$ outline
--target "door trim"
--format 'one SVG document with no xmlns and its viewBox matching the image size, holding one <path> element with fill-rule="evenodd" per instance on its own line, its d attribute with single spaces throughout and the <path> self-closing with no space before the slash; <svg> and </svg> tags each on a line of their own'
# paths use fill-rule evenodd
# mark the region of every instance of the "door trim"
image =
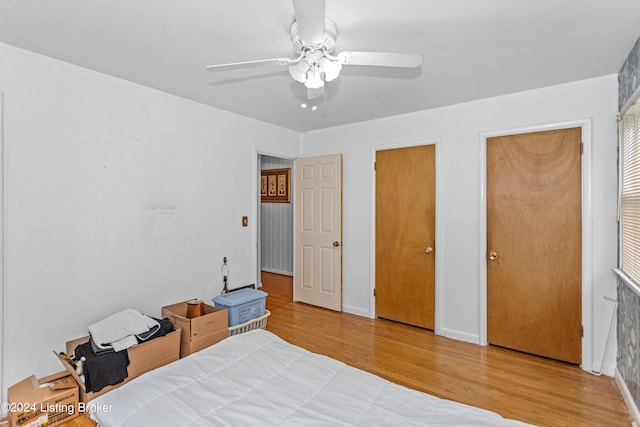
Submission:
<svg viewBox="0 0 640 427">
<path fill-rule="evenodd" d="M 487 261 L 486 257 L 487 243 L 487 235 L 486 164 L 487 160 L 486 147 L 488 138 L 516 134 L 537 132 L 575 127 L 580 127 L 582 131 L 583 152 L 582 157 L 582 302 L 582 324 L 584 328 L 584 333 L 582 339 L 582 369 L 592 373 L 593 331 L 593 310 L 592 306 L 593 292 L 592 253 L 593 249 L 592 240 L 592 206 L 591 181 L 592 177 L 591 162 L 591 119 L 582 119 L 573 121 L 561 122 L 550 124 L 485 132 L 480 134 L 480 197 L 479 240 L 479 281 L 480 285 L 479 312 L 479 340 L 481 345 L 488 345 L 487 336 Z"/>
<path fill-rule="evenodd" d="M 252 226 L 251 218 L 249 218 L 249 225 L 251 229 L 252 237 L 252 253 L 251 257 L 252 261 L 251 269 L 255 272 L 256 276 L 255 280 L 256 286 L 261 286 L 260 273 L 261 263 L 258 257 L 261 256 L 259 249 L 261 243 L 260 238 L 261 217 L 260 208 L 260 194 L 259 190 L 260 184 L 260 167 L 259 156 L 263 155 L 267 156 L 276 157 L 293 161 L 299 157 L 298 154 L 283 150 L 276 150 L 268 148 L 253 146 L 253 164 L 252 168 L 254 172 L 253 180 L 254 184 L 252 187 L 252 210 L 255 214 L 255 224 Z M 291 185 L 292 196 L 291 203 L 295 210 L 295 185 L 292 180 Z M 294 262 L 293 277 L 295 280 L 295 264 Z M 295 231 L 295 214 L 293 220 L 293 226 Z M 294 243 L 293 254 L 295 260 L 295 245 Z M 293 165 L 292 167 L 292 174 L 296 172 Z"/>
<path fill-rule="evenodd" d="M 5 166 L 4 161 L 5 155 L 4 132 L 4 118 L 3 114 L 4 104 L 4 94 L 0 91 L 0 398 L 2 398 L 2 402 L 7 402 L 8 400 L 5 394 L 4 365 L 4 339 L 5 333 L 4 333 L 6 322 L 5 315 L 6 311 L 5 292 L 5 230 L 4 209 L 5 205 L 4 201 L 5 193 Z M 6 416 L 5 411 L 0 411 L 0 416 Z"/>
<path fill-rule="evenodd" d="M 441 159 L 442 137 L 433 137 L 400 141 L 374 145 L 370 148 L 370 164 L 371 200 L 370 210 L 371 214 L 370 223 L 371 248 L 370 255 L 370 289 L 369 318 L 376 318 L 374 293 L 375 285 L 375 261 L 376 249 L 375 245 L 376 205 L 376 177 L 374 167 L 377 151 L 426 145 L 435 145 L 435 210 L 436 214 L 435 225 L 435 237 L 436 245 L 444 241 L 442 225 L 442 176 L 441 172 L 442 168 Z M 434 333 L 439 334 L 442 323 L 443 294 L 442 289 L 443 255 L 444 250 L 435 250 L 435 302 Z"/>
</svg>

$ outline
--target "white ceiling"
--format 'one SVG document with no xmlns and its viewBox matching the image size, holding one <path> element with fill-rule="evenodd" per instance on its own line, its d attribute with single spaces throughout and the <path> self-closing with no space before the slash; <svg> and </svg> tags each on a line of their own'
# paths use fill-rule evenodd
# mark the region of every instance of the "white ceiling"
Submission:
<svg viewBox="0 0 640 427">
<path fill-rule="evenodd" d="M 315 111 L 299 107 L 306 97 L 304 87 L 290 78 L 285 66 L 271 65 L 258 68 L 212 73 L 204 69 L 212 64 L 293 56 L 288 30 L 293 17 L 292 0 L 0 0 L 0 42 L 15 46 L 296 131 L 306 131 L 438 107 L 498 95 L 617 73 L 640 34 L 640 0 L 326 0 L 326 15 L 338 24 L 336 52 L 351 50 L 422 53 L 425 59 L 421 68 L 408 70 L 353 66 L 344 68 L 339 79 L 326 84 L 326 94 Z"/>
</svg>

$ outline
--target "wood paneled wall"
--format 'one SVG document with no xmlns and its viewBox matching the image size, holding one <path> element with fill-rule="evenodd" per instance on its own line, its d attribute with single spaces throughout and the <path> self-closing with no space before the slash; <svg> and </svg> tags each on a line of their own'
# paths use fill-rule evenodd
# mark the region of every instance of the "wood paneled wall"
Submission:
<svg viewBox="0 0 640 427">
<path fill-rule="evenodd" d="M 261 203 L 261 228 L 260 232 L 261 244 L 260 252 L 261 254 L 261 266 L 263 270 L 275 273 L 293 275 L 293 203 Z M 263 155 L 261 157 L 261 169 L 293 168 L 293 161 L 289 159 L 284 159 Z"/>
</svg>

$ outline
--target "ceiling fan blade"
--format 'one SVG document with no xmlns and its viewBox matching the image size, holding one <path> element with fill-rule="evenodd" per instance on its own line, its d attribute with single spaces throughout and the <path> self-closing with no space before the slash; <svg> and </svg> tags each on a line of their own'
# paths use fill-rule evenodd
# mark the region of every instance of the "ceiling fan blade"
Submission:
<svg viewBox="0 0 640 427">
<path fill-rule="evenodd" d="M 293 0 L 293 5 L 295 13 L 299 36 L 302 41 L 309 44 L 318 44 L 322 43 L 324 36 L 325 8 L 325 0 Z"/>
<path fill-rule="evenodd" d="M 246 68 L 250 68 L 273 64 L 280 65 L 286 65 L 293 64 L 297 60 L 286 58 L 272 58 L 274 59 L 269 59 L 250 61 L 222 64 L 212 65 L 205 67 L 209 71 L 226 71 L 239 69 Z"/>
<path fill-rule="evenodd" d="M 423 60 L 423 54 L 411 54 L 380 52 L 366 52 L 348 51 L 338 54 L 338 58 L 342 64 L 347 65 L 381 66 L 388 67 L 415 68 L 422 64 Z"/>
<path fill-rule="evenodd" d="M 318 98 L 324 95 L 324 85 L 320 86 L 322 87 L 316 88 L 307 88 L 307 99 L 310 100 Z"/>
</svg>

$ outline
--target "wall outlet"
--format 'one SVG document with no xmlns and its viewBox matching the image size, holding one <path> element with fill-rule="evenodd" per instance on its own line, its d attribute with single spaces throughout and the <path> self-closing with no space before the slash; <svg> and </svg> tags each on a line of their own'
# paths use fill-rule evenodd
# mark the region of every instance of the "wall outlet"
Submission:
<svg viewBox="0 0 640 427">
<path fill-rule="evenodd" d="M 248 225 L 248 218 L 247 216 L 243 216 L 242 219 L 242 225 L 243 227 L 247 227 Z"/>
</svg>

